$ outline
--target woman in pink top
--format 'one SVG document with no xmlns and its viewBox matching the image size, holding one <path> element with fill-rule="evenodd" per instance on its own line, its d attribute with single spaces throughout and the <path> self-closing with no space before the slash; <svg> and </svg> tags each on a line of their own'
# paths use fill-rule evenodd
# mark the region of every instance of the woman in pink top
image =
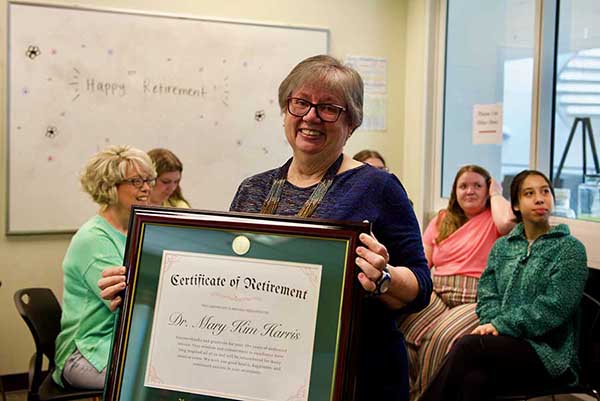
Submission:
<svg viewBox="0 0 600 401">
<path fill-rule="evenodd" d="M 500 186 L 483 167 L 472 165 L 468 165 L 459 169 L 454 180 L 448 207 L 440 211 L 427 227 L 423 237 L 425 253 L 430 267 L 434 268 L 433 275 L 434 290 L 428 307 L 417 313 L 408 316 L 401 322 L 401 329 L 405 336 L 409 356 L 411 400 L 416 400 L 425 388 L 445 355 L 457 339 L 473 330 L 479 324 L 475 311 L 478 280 L 487 264 L 487 257 L 496 239 L 510 231 L 514 226 L 514 217 L 509 202 L 502 197 Z"/>
</svg>

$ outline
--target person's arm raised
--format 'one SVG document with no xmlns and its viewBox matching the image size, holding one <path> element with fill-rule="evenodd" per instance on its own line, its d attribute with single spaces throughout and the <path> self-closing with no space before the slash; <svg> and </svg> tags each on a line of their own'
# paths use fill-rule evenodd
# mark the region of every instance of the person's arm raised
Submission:
<svg viewBox="0 0 600 401">
<path fill-rule="evenodd" d="M 492 216 L 495 225 L 498 231 L 501 235 L 505 235 L 513 229 L 515 225 L 515 216 L 512 210 L 510 202 L 502 196 L 502 188 L 496 180 L 492 178 L 490 183 L 489 190 L 490 203 Z"/>
</svg>

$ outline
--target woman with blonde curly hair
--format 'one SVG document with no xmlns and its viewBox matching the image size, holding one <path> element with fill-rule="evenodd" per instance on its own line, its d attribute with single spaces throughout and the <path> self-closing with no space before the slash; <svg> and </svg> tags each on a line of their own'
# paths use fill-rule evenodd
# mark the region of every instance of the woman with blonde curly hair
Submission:
<svg viewBox="0 0 600 401">
<path fill-rule="evenodd" d="M 112 146 L 92 156 L 85 167 L 80 180 L 83 188 L 99 206 L 98 213 L 84 223 L 73 237 L 63 261 L 64 285 L 61 325 L 61 331 L 56 340 L 55 370 L 52 378 L 60 385 L 91 389 L 103 389 L 113 329 L 114 316 L 106 302 L 101 299 L 97 283 L 106 267 L 122 265 L 131 206 L 136 204 L 147 205 L 156 179 L 156 174 L 151 160 L 144 151 L 126 146 Z"/>
<path fill-rule="evenodd" d="M 452 344 L 465 334 L 469 334 L 479 323 L 475 311 L 478 280 L 486 266 L 488 255 L 496 239 L 508 233 L 514 226 L 514 217 L 508 201 L 503 198 L 500 185 L 492 179 L 488 171 L 478 165 L 466 165 L 459 169 L 455 177 L 447 208 L 440 211 L 428 226 L 423 236 L 424 249 L 429 266 L 435 269 L 433 275 L 433 292 L 428 306 L 420 312 L 407 316 L 400 326 L 405 336 L 409 355 L 411 399 L 416 400 L 425 388 Z"/>
<path fill-rule="evenodd" d="M 150 204 L 168 207 L 185 208 L 190 208 L 189 204 L 183 195 L 180 185 L 183 169 L 183 165 L 179 158 L 174 153 L 167 149 L 161 148 L 154 148 L 147 153 L 152 160 L 156 169 L 157 175 L 156 184 L 151 193 L 150 200 Z"/>
</svg>

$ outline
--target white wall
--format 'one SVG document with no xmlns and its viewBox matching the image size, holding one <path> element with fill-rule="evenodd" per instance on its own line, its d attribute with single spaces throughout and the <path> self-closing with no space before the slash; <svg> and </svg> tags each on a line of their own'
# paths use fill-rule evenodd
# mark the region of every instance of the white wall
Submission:
<svg viewBox="0 0 600 401">
<path fill-rule="evenodd" d="M 74 3 L 44 2 L 48 4 L 60 4 L 189 15 L 205 18 L 252 21 L 277 24 L 328 28 L 331 34 L 330 54 L 341 59 L 347 55 L 363 55 L 388 58 L 388 132 L 360 132 L 353 136 L 346 150 L 349 155 L 365 147 L 381 150 L 391 168 L 403 181 L 420 214 L 422 210 L 422 191 L 424 155 L 424 112 L 422 108 L 425 73 L 424 55 L 425 31 L 423 25 L 425 10 L 424 0 L 306 0 L 302 2 L 279 0 L 230 0 L 226 1 L 168 0 L 82 0 Z M 0 335 L 0 375 L 25 372 L 34 347 L 29 332 L 15 310 L 12 299 L 15 290 L 26 287 L 43 286 L 52 288 L 60 297 L 62 293 L 61 261 L 71 236 L 32 236 L 7 238 L 4 234 L 6 210 L 6 175 L 3 167 L 0 176 L 0 226 L 0 282 L 0 321 L 3 325 Z M 6 165 L 6 0 L 0 0 L 0 92 L 0 165 Z M 44 202 L 44 195 L 40 192 L 39 201 Z"/>
</svg>

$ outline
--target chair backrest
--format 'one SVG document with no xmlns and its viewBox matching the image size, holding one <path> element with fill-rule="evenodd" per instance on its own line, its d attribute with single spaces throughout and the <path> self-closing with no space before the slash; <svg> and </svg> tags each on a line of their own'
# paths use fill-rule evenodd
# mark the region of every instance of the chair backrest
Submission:
<svg viewBox="0 0 600 401">
<path fill-rule="evenodd" d="M 36 371 L 41 369 L 42 356 L 44 355 L 48 358 L 51 370 L 54 366 L 55 346 L 55 341 L 60 331 L 61 307 L 54 293 L 49 288 L 25 288 L 17 291 L 14 296 L 15 305 L 18 311 L 29 328 L 34 339 L 36 350 Z"/>
<path fill-rule="evenodd" d="M 592 387 L 597 389 L 600 388 L 600 350 L 600 301 L 587 292 L 583 296 L 581 303 L 582 315 L 582 320 L 580 350 L 581 376 L 580 381 L 582 385 Z"/>
</svg>

